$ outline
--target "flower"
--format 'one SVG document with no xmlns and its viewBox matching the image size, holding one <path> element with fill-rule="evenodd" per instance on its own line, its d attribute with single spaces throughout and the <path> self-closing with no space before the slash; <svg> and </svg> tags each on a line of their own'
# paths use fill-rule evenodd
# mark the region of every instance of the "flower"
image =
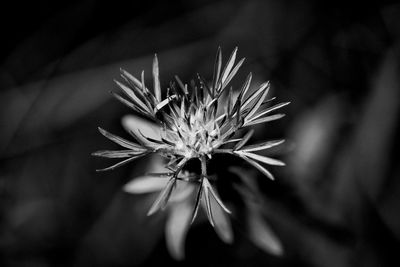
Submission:
<svg viewBox="0 0 400 267">
<path fill-rule="evenodd" d="M 208 84 L 198 73 L 196 81 L 192 81 L 189 86 L 175 76 L 176 82 L 172 82 L 167 90 L 165 99 L 163 98 L 159 77 L 159 68 L 157 56 L 154 57 L 152 72 L 153 76 L 153 92 L 146 87 L 143 71 L 140 80 L 121 68 L 121 76 L 125 82 L 115 81 L 125 96 L 111 93 L 121 102 L 131 108 L 137 113 L 153 122 L 153 134 L 144 133 L 142 128 L 132 127 L 128 130 L 135 141 L 129 141 L 99 128 L 101 134 L 125 149 L 115 151 L 105 150 L 94 152 L 92 155 L 109 158 L 122 158 L 123 160 L 99 171 L 111 170 L 128 163 L 138 158 L 151 154 L 159 154 L 168 160 L 165 166 L 165 171 L 147 174 L 147 177 L 159 178 L 163 179 L 163 188 L 149 210 L 148 215 L 166 208 L 168 203 L 174 204 L 172 198 L 180 184 L 187 184 L 187 188 L 191 188 L 185 199 L 193 199 L 193 207 L 190 214 L 190 222 L 195 221 L 199 206 L 203 206 L 209 222 L 218 232 L 220 228 L 220 215 L 216 218 L 216 214 L 221 210 L 228 214 L 232 212 L 220 198 L 216 188 L 212 184 L 207 168 L 208 164 L 215 154 L 229 154 L 240 158 L 256 168 L 269 178 L 275 179 L 265 165 L 285 166 L 282 161 L 262 155 L 261 152 L 275 146 L 282 144 L 285 140 L 273 140 L 251 145 L 247 145 L 254 131 L 251 126 L 283 118 L 284 114 L 276 114 L 270 115 L 271 112 L 289 104 L 285 102 L 271 106 L 265 107 L 272 99 L 266 100 L 270 86 L 269 82 L 262 83 L 256 90 L 249 90 L 252 78 L 251 72 L 247 77 L 237 95 L 235 96 L 232 86 L 228 90 L 228 85 L 243 63 L 243 58 L 235 65 L 237 49 L 235 48 L 223 70 L 221 48 L 217 52 L 212 82 Z M 185 171 L 188 161 L 199 160 L 201 167 L 201 173 L 195 174 L 189 174 Z M 238 130 L 247 130 L 243 137 L 237 137 Z"/>
</svg>

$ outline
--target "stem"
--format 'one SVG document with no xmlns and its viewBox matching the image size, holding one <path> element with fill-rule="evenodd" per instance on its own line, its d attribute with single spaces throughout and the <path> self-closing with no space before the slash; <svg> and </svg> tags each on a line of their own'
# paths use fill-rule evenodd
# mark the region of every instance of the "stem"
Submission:
<svg viewBox="0 0 400 267">
<path fill-rule="evenodd" d="M 201 169 L 202 179 L 207 176 L 207 163 L 206 158 L 205 156 L 201 156 L 200 160 L 201 162 Z"/>
</svg>

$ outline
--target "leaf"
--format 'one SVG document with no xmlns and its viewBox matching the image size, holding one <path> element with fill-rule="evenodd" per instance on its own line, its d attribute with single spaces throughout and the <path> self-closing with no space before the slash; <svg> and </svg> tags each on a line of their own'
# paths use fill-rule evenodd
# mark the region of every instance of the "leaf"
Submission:
<svg viewBox="0 0 400 267">
<path fill-rule="evenodd" d="M 246 157 L 246 156 L 235 153 L 233 154 L 237 155 L 243 159 L 254 167 L 258 169 L 259 171 L 272 180 L 275 180 L 274 176 L 265 168 L 261 165 L 255 161 Z"/>
<path fill-rule="evenodd" d="M 123 190 L 128 193 L 137 194 L 156 192 L 160 191 L 164 188 L 165 188 L 169 180 L 168 177 L 163 178 L 157 177 L 155 177 L 151 175 L 147 175 L 143 176 L 140 176 L 135 178 L 126 184 L 124 185 Z"/>
<path fill-rule="evenodd" d="M 203 206 L 205 209 L 207 217 L 211 225 L 214 227 L 214 221 L 212 212 L 211 207 L 209 191 L 207 187 L 205 186 L 203 186 L 203 190 L 202 199 Z M 204 179 L 206 179 L 205 177 Z"/>
<path fill-rule="evenodd" d="M 249 73 L 244 83 L 236 100 L 234 106 L 232 110 L 232 113 L 234 113 L 240 109 L 240 103 L 242 102 L 244 97 L 248 90 L 249 89 L 252 78 L 252 73 Z"/>
<path fill-rule="evenodd" d="M 203 189 L 203 183 L 202 183 L 197 187 L 199 187 L 198 191 L 197 191 L 195 203 L 192 214 L 191 219 L 191 223 L 193 223 L 197 215 L 200 202 L 202 197 Z"/>
<path fill-rule="evenodd" d="M 247 132 L 240 142 L 237 143 L 233 149 L 234 150 L 238 150 L 244 146 L 248 141 L 254 133 L 254 129 L 251 129 L 251 130 Z"/>
<path fill-rule="evenodd" d="M 261 215 L 253 208 L 249 208 L 249 212 L 247 221 L 250 240 L 258 247 L 266 252 L 274 255 L 278 255 L 278 256 L 283 254 L 283 250 L 281 242 L 269 226 L 263 219 Z"/>
<path fill-rule="evenodd" d="M 153 73 L 153 84 L 154 88 L 155 96 L 158 102 L 162 101 L 161 100 L 161 90 L 159 76 L 159 66 L 158 62 L 157 55 L 155 54 L 153 62 L 152 75 Z"/>
<path fill-rule="evenodd" d="M 223 210 L 227 213 L 231 214 L 231 212 L 224 204 L 220 198 L 217 193 L 213 188 L 211 184 L 209 182 L 207 178 L 204 178 L 203 183 L 204 186 L 208 188 L 208 189 L 211 193 L 211 194 Z"/>
<path fill-rule="evenodd" d="M 140 100 L 130 88 L 120 82 L 116 80 L 114 80 L 114 81 L 123 92 L 143 110 L 147 112 L 151 113 L 147 106 Z"/>
<path fill-rule="evenodd" d="M 242 58 L 237 64 L 223 83 L 221 89 L 220 93 L 221 92 L 222 92 L 224 88 L 228 85 L 231 80 L 236 74 L 239 69 L 245 60 L 245 58 Z"/>
<path fill-rule="evenodd" d="M 154 118 L 152 114 L 146 111 L 135 105 L 129 101 L 117 94 L 113 92 L 110 93 L 119 101 L 125 105 L 132 109 L 138 113 L 151 119 L 154 120 Z"/>
<path fill-rule="evenodd" d="M 284 166 L 285 166 L 285 163 L 279 160 L 264 156 L 248 152 L 237 151 L 234 153 L 239 153 L 253 159 L 269 165 Z"/>
<path fill-rule="evenodd" d="M 183 91 L 185 95 L 188 95 L 189 93 L 187 89 L 187 86 L 184 85 L 180 78 L 176 75 L 174 77 L 182 91 Z"/>
<path fill-rule="evenodd" d="M 259 113 L 249 120 L 254 120 L 259 118 L 272 111 L 278 109 L 287 105 L 291 103 L 292 102 L 282 102 L 284 103 L 280 103 L 273 106 Z"/>
<path fill-rule="evenodd" d="M 151 144 L 148 140 L 142 137 L 141 133 L 147 137 L 157 140 L 161 140 L 162 137 L 161 132 L 161 128 L 156 124 L 140 117 L 139 116 L 131 115 L 127 115 L 122 118 L 122 124 L 125 129 L 129 132 L 132 132 L 136 137 L 140 139 L 142 143 L 149 145 Z"/>
<path fill-rule="evenodd" d="M 194 190 L 195 192 L 195 185 L 191 182 L 187 182 L 189 181 L 185 180 L 184 181 L 185 177 L 178 177 L 177 180 L 175 188 L 169 200 L 171 203 L 174 202 L 173 206 L 174 204 L 179 202 L 186 201 L 191 201 L 191 195 L 192 197 Z"/>
<path fill-rule="evenodd" d="M 229 216 L 221 207 L 216 200 L 212 197 L 210 199 L 212 213 L 213 213 L 214 226 L 214 230 L 215 230 L 217 234 L 223 242 L 230 244 L 233 242 L 234 238 L 231 224 Z"/>
<path fill-rule="evenodd" d="M 91 155 L 93 156 L 109 158 L 125 158 L 139 155 L 147 152 L 147 150 L 145 149 L 139 149 L 135 151 L 133 150 L 102 150 L 94 152 Z"/>
<path fill-rule="evenodd" d="M 258 95 L 263 92 L 263 91 L 268 84 L 269 83 L 264 83 L 258 88 L 260 89 L 258 89 L 249 96 L 243 103 L 241 108 L 242 108 L 243 111 Z"/>
<path fill-rule="evenodd" d="M 114 170 L 116 168 L 126 164 L 134 160 L 136 160 L 136 159 L 146 155 L 147 153 L 143 154 L 141 154 L 141 155 L 129 158 L 120 162 L 118 162 L 118 163 L 106 168 L 100 169 L 95 170 L 98 172 L 108 171 L 110 170 Z"/>
<path fill-rule="evenodd" d="M 229 59 L 222 73 L 221 82 L 221 84 L 223 84 L 228 76 L 233 66 L 235 61 L 238 48 L 239 47 L 235 47 L 235 48 L 231 54 Z"/>
<path fill-rule="evenodd" d="M 165 235 L 166 240 L 167 248 L 171 255 L 175 260 L 183 260 L 185 255 L 185 242 L 187 233 L 190 226 L 191 218 L 193 207 L 188 201 L 185 201 L 174 204 L 171 208 L 166 223 Z"/>
<path fill-rule="evenodd" d="M 270 148 L 281 144 L 285 142 L 285 140 L 281 139 L 283 140 L 275 140 L 267 141 L 262 143 L 246 146 L 239 150 L 245 152 L 250 152 L 262 150 Z"/>
<path fill-rule="evenodd" d="M 121 75 L 123 75 L 123 77 L 130 81 L 133 85 L 139 88 L 143 87 L 142 86 L 141 82 L 135 77 L 125 70 L 121 68 L 120 69 Z"/>
<path fill-rule="evenodd" d="M 213 81 L 213 97 L 215 94 L 215 90 L 217 90 L 217 85 L 219 81 L 222 64 L 222 58 L 221 49 L 222 48 L 218 47 L 217 53 L 214 66 Z"/>
<path fill-rule="evenodd" d="M 160 209 L 164 209 L 170 197 L 175 184 L 176 180 L 175 178 L 170 178 L 167 184 L 161 192 L 149 210 L 147 214 L 149 216 L 153 214 Z"/>
<path fill-rule="evenodd" d="M 277 120 L 285 116 L 285 114 L 275 114 L 270 116 L 269 116 L 255 120 L 250 121 L 246 123 L 244 123 L 244 126 L 249 126 L 254 125 L 271 121 Z"/>
<path fill-rule="evenodd" d="M 131 142 L 124 139 L 120 137 L 110 133 L 100 127 L 98 127 L 98 129 L 102 135 L 103 135 L 107 138 L 123 147 L 134 150 L 142 147 L 137 144 Z"/>
<path fill-rule="evenodd" d="M 249 112 L 246 116 L 245 118 L 245 122 L 250 119 L 250 118 L 258 109 L 261 105 L 268 93 L 269 92 L 270 84 L 269 82 L 268 82 L 261 85 L 259 91 L 261 91 L 265 89 L 264 93 L 261 96 L 253 106 L 253 107 L 250 108 Z"/>
</svg>

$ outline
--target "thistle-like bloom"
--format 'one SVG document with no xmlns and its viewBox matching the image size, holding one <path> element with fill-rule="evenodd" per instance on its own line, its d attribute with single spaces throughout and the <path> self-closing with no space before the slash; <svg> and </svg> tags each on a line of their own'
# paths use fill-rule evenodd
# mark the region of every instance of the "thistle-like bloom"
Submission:
<svg viewBox="0 0 400 267">
<path fill-rule="evenodd" d="M 125 95 L 113 94 L 117 99 L 144 117 L 152 121 L 157 125 L 159 134 L 154 138 L 148 136 L 139 129 L 131 129 L 130 133 L 135 141 L 129 141 L 99 128 L 100 132 L 106 137 L 124 148 L 124 150 L 110 151 L 99 151 L 92 154 L 96 156 L 111 158 L 125 158 L 118 163 L 102 170 L 110 170 L 149 154 L 156 153 L 168 159 L 165 167 L 168 171 L 148 174 L 148 176 L 168 179 L 149 211 L 148 216 L 166 207 L 179 181 L 195 185 L 195 190 L 190 190 L 194 203 L 190 220 L 194 221 L 200 205 L 204 207 L 208 220 L 214 227 L 216 223 L 214 216 L 215 202 L 225 213 L 231 213 L 227 206 L 223 203 L 211 182 L 210 175 L 207 171 L 208 162 L 213 159 L 214 154 L 229 154 L 239 157 L 256 168 L 269 178 L 274 179 L 272 175 L 264 165 L 284 166 L 282 161 L 261 155 L 261 152 L 284 142 L 284 140 L 274 140 L 251 145 L 247 144 L 253 133 L 251 126 L 283 118 L 284 114 L 278 114 L 270 115 L 271 112 L 289 104 L 289 102 L 281 103 L 271 106 L 267 105 L 272 99 L 266 99 L 270 86 L 269 82 L 263 83 L 255 90 L 249 90 L 252 78 L 251 72 L 247 77 L 239 91 L 235 93 L 228 85 L 238 71 L 244 60 L 243 58 L 235 65 L 237 51 L 236 47 L 223 69 L 221 50 L 217 52 L 212 82 L 208 84 L 199 74 L 196 81 L 192 81 L 189 85 L 185 84 L 175 75 L 176 82 L 171 83 L 163 99 L 159 76 L 159 68 L 157 56 L 154 57 L 152 73 L 153 77 L 153 92 L 146 88 L 143 71 L 139 80 L 124 70 L 120 70 L 124 82 L 115 81 Z M 182 175 L 186 165 L 191 160 L 200 160 L 201 174 Z M 248 132 L 241 137 L 235 136 L 238 131 L 246 128 Z"/>
</svg>

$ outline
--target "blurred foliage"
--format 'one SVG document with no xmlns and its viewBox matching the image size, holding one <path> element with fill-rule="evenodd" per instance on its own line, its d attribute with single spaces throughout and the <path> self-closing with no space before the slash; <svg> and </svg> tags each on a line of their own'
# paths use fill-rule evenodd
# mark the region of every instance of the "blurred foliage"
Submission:
<svg viewBox="0 0 400 267">
<path fill-rule="evenodd" d="M 399 109 L 400 105 L 399 70 L 400 4 L 389 1 L 221 1 L 114 1 L 106 5 L 99 1 L 34 1 L 26 4 L 7 2 L 1 12 L 3 36 L 0 69 L 0 266 L 159 266 L 164 263 L 186 266 L 400 266 L 400 190 L 398 156 Z M 88 155 L 104 145 L 104 139 L 96 132 L 99 125 L 125 136 L 119 121 L 122 115 L 130 112 L 111 98 L 107 91 L 116 90 L 112 81 L 122 67 L 136 74 L 144 68 L 149 73 L 153 53 L 158 52 L 162 82 L 165 88 L 175 73 L 186 81 L 199 72 L 210 80 L 215 50 L 220 45 L 226 52 L 239 45 L 239 55 L 247 58 L 242 74 L 252 71 L 263 75 L 259 80 L 271 80 L 273 92 L 280 100 L 292 102 L 283 121 L 272 123 L 257 131 L 256 138 L 263 139 L 287 136 L 288 141 L 282 159 L 287 162 L 287 167 L 273 170 L 277 179 L 273 183 L 262 177 L 254 180 L 264 198 L 260 204 L 265 218 L 282 241 L 285 252 L 283 258 L 265 254 L 253 245 L 239 227 L 235 227 L 235 243 L 229 247 L 218 240 L 209 225 L 199 225 L 189 231 L 186 244 L 187 260 L 178 263 L 169 258 L 163 238 L 163 213 L 151 218 L 144 217 L 152 200 L 151 196 L 133 196 L 122 192 L 121 187 L 131 178 L 142 173 L 144 161 L 137 161 L 128 168 L 100 174 L 93 171 L 102 164 Z M 237 77 L 235 82 L 239 84 L 245 77 Z"/>
</svg>

